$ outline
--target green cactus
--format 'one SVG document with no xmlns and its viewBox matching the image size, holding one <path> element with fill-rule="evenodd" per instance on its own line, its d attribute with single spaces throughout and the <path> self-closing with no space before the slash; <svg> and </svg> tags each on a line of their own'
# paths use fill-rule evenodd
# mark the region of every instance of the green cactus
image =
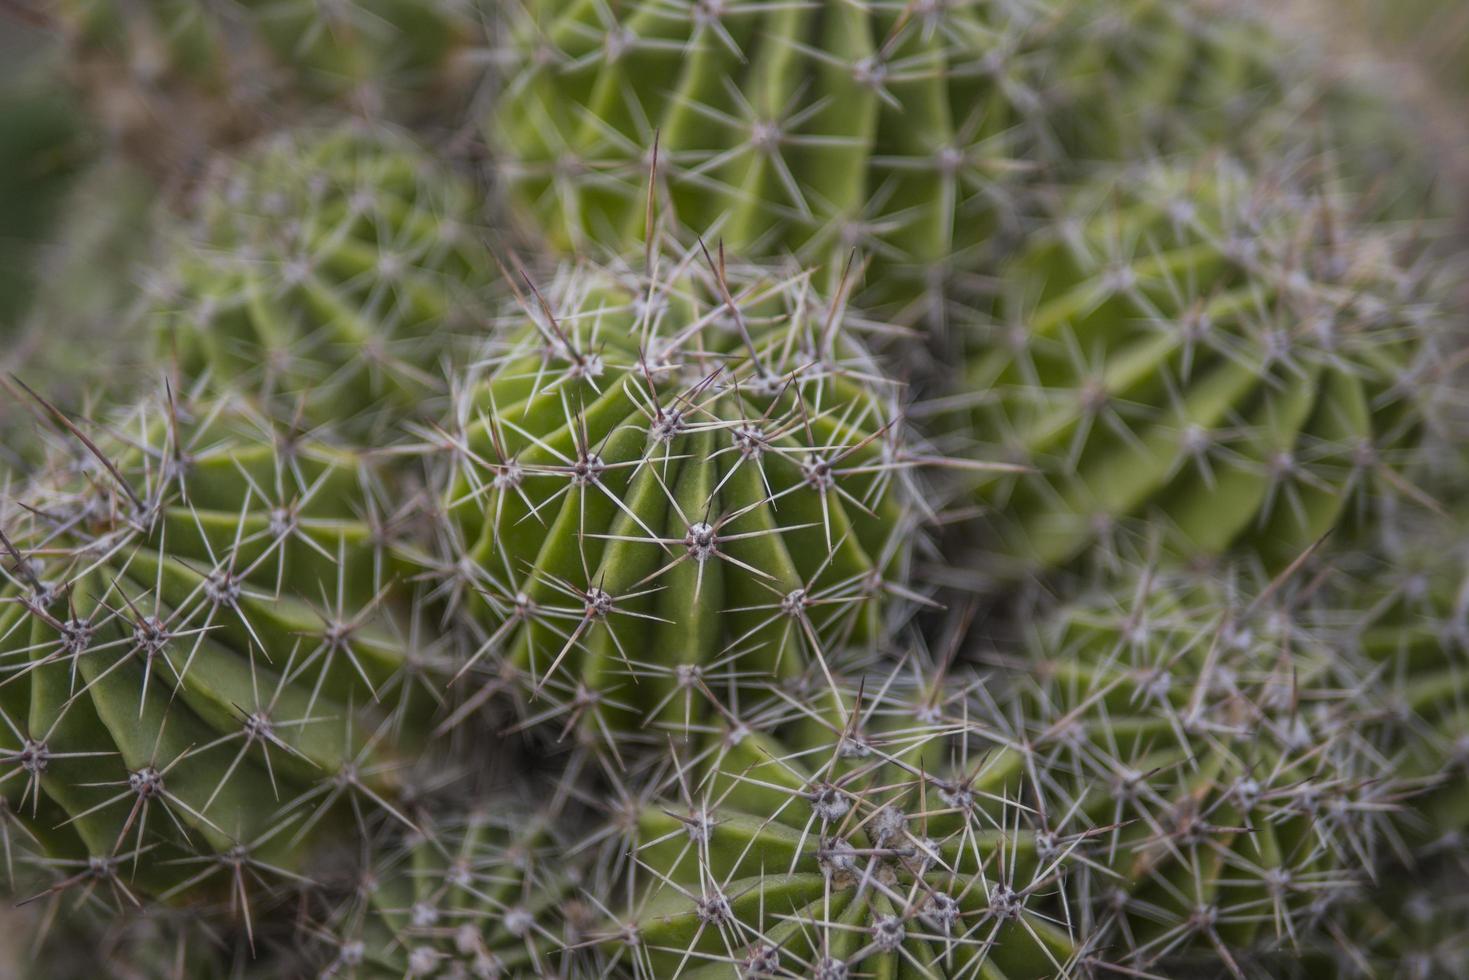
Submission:
<svg viewBox="0 0 1469 980">
<path fill-rule="evenodd" d="M 1151 154 L 1232 146 L 1261 135 L 1253 130 L 1293 102 L 1315 95 L 1315 87 L 1292 55 L 1290 36 L 1262 17 L 1246 13 L 1239 6 L 1208 0 L 1081 0 L 1056 4 L 1059 25 L 1047 54 L 1056 71 L 1053 85 L 1048 91 L 1048 122 L 1058 143 L 1057 156 L 1069 165 L 1088 162 L 1137 160 Z"/>
<path fill-rule="evenodd" d="M 1369 705 L 1388 725 L 1390 737 L 1382 748 L 1417 791 L 1404 801 L 1403 835 L 1418 848 L 1461 842 L 1469 831 L 1469 795 L 1463 775 L 1469 770 L 1469 695 L 1464 678 L 1469 642 L 1469 593 L 1465 586 L 1469 558 L 1463 522 L 1450 515 L 1417 516 L 1384 524 L 1377 548 L 1345 557 L 1338 564 L 1320 621 L 1345 655 L 1353 656 L 1359 671 L 1377 678 Z"/>
<path fill-rule="evenodd" d="M 573 975 L 564 969 L 570 958 L 578 957 L 579 929 L 590 923 L 590 909 L 573 896 L 574 869 L 552 845 L 552 828 L 534 816 L 527 817 L 528 803 L 522 800 L 508 812 L 500 810 L 508 801 L 499 800 L 461 816 L 444 819 L 439 827 L 376 847 L 375 859 L 356 894 L 318 931 L 326 953 L 318 975 L 366 980 L 440 976 L 523 978 Z"/>
<path fill-rule="evenodd" d="M 154 278 L 148 315 L 163 356 L 176 359 L 187 377 L 210 376 L 223 386 L 251 385 L 312 424 L 350 425 L 354 412 L 418 404 L 438 388 L 438 359 L 473 322 L 477 293 L 489 282 L 491 259 L 475 236 L 476 210 L 472 191 L 406 137 L 384 128 L 349 125 L 318 132 L 285 133 L 264 141 L 237 163 L 223 167 L 202 193 L 196 216 Z M 370 428 L 379 416 L 369 411 L 358 422 Z"/>
<path fill-rule="evenodd" d="M 849 693 L 835 696 L 841 711 L 815 711 L 785 736 L 746 729 L 728 738 L 707 763 L 677 766 L 679 791 L 642 809 L 634 837 L 634 903 L 609 930 L 608 945 L 632 966 L 632 975 L 703 977 L 847 976 L 1010 977 L 1062 976 L 1079 969 L 1086 949 L 1065 917 L 1061 890 L 1073 843 L 1049 841 L 1016 796 L 1024 777 L 1002 734 L 963 714 L 946 715 L 874 681 L 881 693 L 865 702 Z"/>
<path fill-rule="evenodd" d="M 614 6 L 579 0 L 531 0 L 507 28 L 509 79 L 488 130 L 516 213 L 557 248 L 583 253 L 596 244 L 619 254 L 644 237 L 644 200 L 656 146 L 658 191 L 682 225 L 755 258 L 798 254 L 806 264 L 825 263 L 833 281 L 854 246 L 868 252 L 877 266 L 868 274 L 880 296 L 926 313 L 948 277 L 965 270 L 965 257 L 982 253 L 1009 209 L 1011 195 L 1002 190 L 1022 168 L 1023 116 L 1036 93 L 1025 80 L 1024 52 L 1038 16 L 1023 2 L 926 4 L 920 9 L 892 3 L 664 3 L 657 0 Z"/>
<path fill-rule="evenodd" d="M 1280 181 L 1249 176 L 1223 160 L 1188 168 L 1165 167 L 1112 175 L 1067 200 L 1058 217 L 1008 270 L 994 316 L 969 332 L 974 347 L 961 394 L 976 407 L 960 424 L 998 457 L 1030 468 L 1028 473 L 987 483 L 980 496 L 994 510 L 995 541 L 1018 568 L 1059 565 L 1086 553 L 1102 554 L 1141 526 L 1162 526 L 1167 549 L 1186 558 L 1210 557 L 1238 545 L 1283 566 L 1354 512 L 1350 504 L 1401 486 L 1396 470 L 1412 460 L 1442 356 L 1440 299 L 1422 268 L 1398 261 L 1393 241 L 1382 231 L 1351 226 L 1332 201 Z"/>
<path fill-rule="evenodd" d="M 157 154 L 156 142 L 184 141 L 190 154 L 261 131 L 267 122 L 316 104 L 345 106 L 373 116 L 409 120 L 461 106 L 476 77 L 473 52 L 480 44 L 481 16 L 468 0 L 240 0 L 229 5 L 187 0 L 62 0 L 53 11 L 73 52 L 74 73 L 105 121 L 135 142 L 142 153 Z"/>
<path fill-rule="evenodd" d="M 59 435 L 47 467 L 4 503 L 3 591 L 0 595 L 0 710 L 7 804 L 43 851 L 49 892 L 69 890 L 122 908 L 151 895 L 170 900 L 217 897 L 249 924 L 249 904 L 308 868 L 311 842 L 355 822 L 403 819 L 392 799 L 434 701 L 424 682 L 433 654 L 409 641 L 405 595 L 392 558 L 394 518 L 377 465 L 362 453 L 279 427 L 236 399 L 183 397 L 166 390 L 93 426 L 48 408 Z"/>
<path fill-rule="evenodd" d="M 637 720 L 682 729 L 745 687 L 799 675 L 830 648 L 877 643 L 891 598 L 911 596 L 903 584 L 917 511 L 910 470 L 923 460 L 904 440 L 895 385 L 885 380 L 845 320 L 841 300 L 829 304 L 812 294 L 807 281 L 686 257 L 651 279 L 599 268 L 574 269 L 543 295 L 532 286 L 460 389 L 454 427 L 434 436 L 434 449 L 451 461 L 441 571 L 445 589 L 463 598 L 481 628 L 482 644 L 463 670 L 484 665 L 489 677 L 466 709 L 480 702 L 508 671 L 523 675 L 556 709 L 618 728 Z"/>
<path fill-rule="evenodd" d="M 1027 771 L 1039 773 L 1019 803 L 1033 807 L 1053 832 L 1086 842 L 1076 850 L 1077 869 L 1104 947 L 1124 965 L 1147 971 L 1296 945 L 1316 910 L 1374 865 L 1390 836 L 1389 815 L 1406 786 L 1381 752 L 1367 696 L 1371 675 L 1360 672 L 1329 638 L 1313 630 L 1307 590 L 1245 576 L 1145 573 L 1107 593 L 1072 604 L 1040 622 L 1011 712 L 1021 727 Z"/>
</svg>

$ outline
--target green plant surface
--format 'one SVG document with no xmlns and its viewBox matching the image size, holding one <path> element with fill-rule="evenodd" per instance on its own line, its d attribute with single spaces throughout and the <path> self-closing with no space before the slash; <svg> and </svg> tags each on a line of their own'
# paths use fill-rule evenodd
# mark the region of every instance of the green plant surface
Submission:
<svg viewBox="0 0 1469 980">
<path fill-rule="evenodd" d="M 141 139 L 193 140 L 206 146 L 259 131 L 273 119 L 293 117 L 312 107 L 328 107 L 408 122 L 461 106 L 476 80 L 472 51 L 481 44 L 482 16 L 473 3 L 456 0 L 246 0 L 225 4 L 186 0 L 60 0 L 53 13 L 72 52 L 73 73 L 103 119 L 126 135 L 141 135 Z M 189 134 L 174 131 L 169 113 L 182 113 L 203 131 Z"/>
<path fill-rule="evenodd" d="M 496 800 L 462 813 L 451 804 L 432 830 L 381 845 L 366 878 L 367 888 L 334 913 L 319 933 L 329 954 L 321 974 L 369 980 L 437 976 L 491 977 L 500 980 L 577 975 L 566 969 L 581 956 L 578 929 L 586 926 L 591 908 L 574 895 L 575 868 L 554 848 L 552 830 L 529 810 L 529 801 Z"/>
<path fill-rule="evenodd" d="M 474 325 L 481 293 L 491 280 L 493 260 L 478 239 L 476 199 L 470 188 L 405 135 L 379 125 L 348 124 L 324 130 L 292 131 L 272 136 L 220 168 L 200 192 L 194 214 L 151 275 L 151 299 L 145 311 L 161 358 L 176 361 L 186 377 L 208 377 L 221 388 L 247 386 L 304 423 L 372 432 L 428 399 L 441 387 L 439 359 Z"/>
<path fill-rule="evenodd" d="M 40 849 L 52 892 L 74 890 L 81 898 L 125 908 L 152 896 L 169 901 L 227 898 L 249 928 L 250 903 L 298 880 L 311 860 L 313 842 L 352 826 L 405 818 L 392 802 L 434 701 L 424 681 L 432 655 L 408 640 L 409 596 L 397 578 L 381 470 L 363 453 L 276 426 L 242 400 L 185 396 L 166 389 L 96 423 L 73 421 L 51 408 L 54 448 L 45 468 L 4 502 L 3 590 L 0 594 L 0 707 L 7 804 L 27 834 L 8 838 Z"/>
<path fill-rule="evenodd" d="M 745 688 L 817 668 L 822 650 L 880 642 L 885 616 L 914 596 L 903 583 L 917 519 L 913 468 L 926 460 L 905 441 L 896 385 L 885 378 L 844 318 L 842 300 L 820 300 L 804 277 L 705 263 L 697 252 L 645 278 L 608 269 L 576 268 L 542 294 L 529 285 L 477 368 L 461 381 L 453 427 L 430 434 L 435 453 L 450 460 L 439 575 L 480 625 L 482 644 L 464 670 L 480 671 L 481 700 L 511 672 L 548 700 L 545 712 L 607 731 L 638 723 L 685 730 Z"/>
<path fill-rule="evenodd" d="M 1395 840 L 1391 815 L 1411 785 L 1382 750 L 1383 736 L 1370 694 L 1372 678 L 1316 624 L 1309 588 L 1247 575 L 1143 572 L 1037 620 L 1028 656 L 1014 664 L 1028 679 L 1015 687 L 1010 712 L 1020 729 L 1027 771 L 1036 773 L 1018 803 L 1034 808 L 1057 839 L 1085 841 L 1075 850 L 1075 885 L 1090 904 L 1099 947 L 1126 967 L 1168 975 L 1215 966 L 1238 977 L 1245 958 L 1296 948 L 1312 931 L 1316 912 L 1366 876 Z"/>
<path fill-rule="evenodd" d="M 942 714 L 920 721 L 885 689 L 867 704 L 846 696 L 840 713 L 812 711 L 810 731 L 789 738 L 758 731 L 726 742 L 723 751 L 706 763 L 677 767 L 679 791 L 644 808 L 635 833 L 635 902 L 610 930 L 634 976 L 990 977 L 1007 978 L 1069 975 L 1080 968 L 1088 949 L 1061 897 L 1074 841 L 1049 850 L 1033 811 L 1019 804 L 1020 759 L 994 731 L 976 720 Z"/>
<path fill-rule="evenodd" d="M 992 509 L 995 545 L 1019 569 L 1056 566 L 1086 555 L 1107 555 L 1137 530 L 1161 530 L 1166 550 L 1188 560 L 1213 556 L 1235 547 L 1282 567 L 1361 509 L 1352 503 L 1395 494 L 1400 470 L 1413 462 L 1439 377 L 1447 313 L 1430 269 L 1401 253 L 1385 230 L 1353 225 L 1334 198 L 1281 180 L 1252 176 L 1224 159 L 1208 159 L 1190 166 L 1150 166 L 1108 175 L 1071 196 L 1008 271 L 992 318 L 969 331 L 973 352 L 958 398 L 976 407 L 957 423 L 993 455 L 1030 471 L 984 484 L 979 498 Z"/>
<path fill-rule="evenodd" d="M 851 248 L 861 248 L 875 262 L 868 278 L 884 298 L 926 313 L 933 287 L 984 251 L 1011 203 L 1006 188 L 1023 169 L 1023 117 L 1036 92 L 1026 78 L 1025 51 L 1044 14 L 1017 2 L 931 4 L 918 11 L 903 3 L 667 3 L 657 0 L 612 6 L 579 0 L 533 0 L 512 11 L 504 42 L 507 79 L 487 132 L 515 212 L 556 248 L 578 254 L 600 245 L 617 255 L 644 237 L 646 187 L 654 174 L 665 212 L 699 235 L 757 259 L 798 254 L 805 264 L 826 266 L 822 286 L 836 279 Z"/>
</svg>

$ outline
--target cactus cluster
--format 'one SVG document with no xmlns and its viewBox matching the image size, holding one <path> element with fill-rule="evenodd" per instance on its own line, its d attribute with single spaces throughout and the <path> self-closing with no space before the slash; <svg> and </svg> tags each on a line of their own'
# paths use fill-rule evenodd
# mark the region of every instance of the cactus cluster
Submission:
<svg viewBox="0 0 1469 980">
<path fill-rule="evenodd" d="M 1010 265 L 993 312 L 974 326 L 964 390 L 975 404 L 966 433 L 1028 471 L 982 488 L 1004 547 L 1022 566 L 1061 564 L 1141 525 L 1164 534 L 1167 547 L 1185 556 L 1213 555 L 1242 542 L 1282 566 L 1374 498 L 1394 489 L 1393 470 L 1411 458 L 1430 408 L 1423 403 L 1449 343 L 1434 333 L 1443 316 L 1433 287 L 1386 232 L 1354 228 L 1350 211 L 1326 194 L 1207 158 L 1195 164 L 1113 173 L 1063 197 L 1056 219 Z"/>
<path fill-rule="evenodd" d="M 0 878 L 21 976 L 421 978 L 1023 978 L 1457 975 L 1466 959 L 1457 889 L 1469 832 L 1464 487 L 1460 244 L 1432 180 L 1455 172 L 1420 141 L 1398 92 L 1369 91 L 1279 18 L 1211 0 L 530 0 L 501 4 L 423 0 L 69 0 L 43 12 L 0 2 L 57 34 L 89 145 L 113 162 L 146 150 L 152 208 L 121 273 L 40 278 L 31 339 L 77 294 L 109 298 L 109 344 L 5 365 L 0 474 Z M 105 385 L 42 369 L 133 350 Z M 26 200 L 28 184 L 0 173 L 0 200 Z"/>
</svg>

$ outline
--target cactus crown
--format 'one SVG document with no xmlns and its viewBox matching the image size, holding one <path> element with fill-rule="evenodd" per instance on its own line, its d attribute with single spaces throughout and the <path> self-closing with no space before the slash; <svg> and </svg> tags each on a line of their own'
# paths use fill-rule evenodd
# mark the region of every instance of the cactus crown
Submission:
<svg viewBox="0 0 1469 980">
<path fill-rule="evenodd" d="M 1395 262 L 1391 241 L 1374 230 L 1354 227 L 1331 199 L 1218 162 L 1193 169 L 1153 168 L 1101 181 L 1067 202 L 1065 216 L 1015 262 L 994 321 L 984 329 L 967 377 L 978 408 L 971 418 L 977 432 L 1000 443 L 1008 459 L 1029 465 L 1033 472 L 988 486 L 984 497 L 998 510 L 996 524 L 1013 555 L 1047 565 L 1071 560 L 1098 538 L 1127 538 L 1133 518 L 1165 527 L 1165 546 L 1186 557 L 1209 556 L 1244 541 L 1282 565 L 1355 512 L 1351 508 L 1394 486 L 1397 468 L 1412 461 L 1440 352 L 1437 309 L 1414 267 Z"/>
<path fill-rule="evenodd" d="M 176 357 L 189 377 L 208 374 L 219 384 L 245 385 L 282 404 L 283 414 L 299 413 L 309 424 L 364 429 L 380 421 L 373 411 L 356 420 L 352 414 L 383 405 L 413 406 L 437 389 L 438 358 L 470 324 L 473 297 L 488 281 L 490 261 L 475 238 L 476 209 L 469 188 L 405 137 L 349 125 L 327 130 L 286 133 L 255 146 L 237 162 L 221 165 L 202 190 L 195 216 L 153 285 L 152 324 L 162 354 Z"/>
<path fill-rule="evenodd" d="M 904 444 L 896 386 L 884 380 L 853 331 L 841 299 L 821 301 L 806 280 L 729 266 L 695 252 L 646 278 L 602 268 L 576 268 L 543 294 L 530 285 L 481 364 L 459 387 L 455 431 L 435 437 L 453 463 L 446 500 L 445 586 L 463 595 L 486 635 L 477 657 L 495 678 L 517 671 L 570 712 L 685 727 L 744 688 L 803 673 L 822 649 L 875 642 L 888 600 L 900 595 L 912 529 L 911 454 Z"/>
</svg>

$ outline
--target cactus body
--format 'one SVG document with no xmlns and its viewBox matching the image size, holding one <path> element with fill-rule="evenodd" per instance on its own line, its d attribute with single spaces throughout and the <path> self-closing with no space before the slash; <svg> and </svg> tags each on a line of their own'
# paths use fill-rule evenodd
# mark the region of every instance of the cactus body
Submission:
<svg viewBox="0 0 1469 980">
<path fill-rule="evenodd" d="M 995 322 L 977 332 L 966 385 L 978 407 L 971 417 L 976 439 L 995 439 L 1002 457 L 1034 471 L 985 489 L 1004 547 L 1023 562 L 1052 565 L 1073 559 L 1099 540 L 1126 536 L 1134 520 L 1161 530 L 1167 547 L 1186 557 L 1215 555 L 1234 545 L 1253 547 L 1270 562 L 1287 562 L 1353 512 L 1351 503 L 1381 491 L 1380 470 L 1410 462 L 1434 376 L 1437 307 L 1421 295 L 1414 274 L 1395 265 L 1382 237 L 1344 225 L 1329 203 L 1221 164 L 1193 170 L 1163 169 L 1101 182 L 1083 196 L 1011 268 Z"/>
<path fill-rule="evenodd" d="M 893 407 L 896 393 L 844 326 L 840 308 L 818 301 L 803 278 L 791 281 L 752 270 L 713 274 L 687 263 L 665 281 L 641 282 L 601 270 L 577 271 L 514 316 L 479 373 L 462 388 L 455 431 L 444 446 L 458 462 L 444 507 L 451 520 L 445 571 L 485 627 L 484 663 L 525 673 L 536 687 L 614 716 L 681 726 L 739 689 L 801 674 L 819 649 L 878 640 L 887 598 L 900 593 L 911 535 L 910 466 Z"/>
<path fill-rule="evenodd" d="M 425 658 L 401 633 L 403 595 L 394 585 L 380 478 L 360 453 L 282 431 L 239 402 L 161 395 L 92 428 L 96 438 L 71 434 L 6 515 L 5 583 L 0 609 L 7 801 L 43 848 L 55 889 L 73 888 L 125 907 L 146 895 L 248 897 L 232 870 L 245 867 L 264 893 L 310 861 L 309 841 L 346 819 L 391 819 L 393 786 L 426 706 L 415 680 Z"/>
<path fill-rule="evenodd" d="M 1033 816 L 1017 807 L 1018 757 L 990 739 L 993 732 L 955 719 L 915 722 L 910 712 L 879 732 L 856 720 L 819 738 L 751 733 L 729 744 L 708 771 L 687 772 L 683 794 L 643 810 L 635 852 L 648 892 L 627 916 L 618 934 L 647 974 L 701 977 L 848 976 L 1019 977 L 1064 975 L 1076 966 L 1077 939 L 1056 916 L 1065 852 L 1037 839 Z"/>
<path fill-rule="evenodd" d="M 1289 586 L 1272 595 L 1248 579 L 1146 574 L 1110 596 L 1075 603 L 1044 624 L 1014 716 L 1023 719 L 1036 796 L 1021 801 L 1038 809 L 1056 833 L 1087 837 L 1076 854 L 1098 924 L 1111 937 L 1099 944 L 1124 963 L 1145 970 L 1216 956 L 1221 949 L 1239 953 L 1284 948 L 1308 928 L 1316 909 L 1356 882 L 1382 849 L 1388 816 L 1404 786 L 1381 753 L 1364 691 L 1369 681 L 1332 642 L 1308 628 L 1310 609 L 1300 609 Z"/>
<path fill-rule="evenodd" d="M 560 249 L 582 250 L 592 243 L 620 252 L 643 237 L 644 202 L 657 142 L 659 187 L 678 221 L 709 240 L 722 239 L 743 254 L 761 258 L 799 254 L 806 263 L 827 263 L 833 275 L 852 248 L 859 247 L 878 263 L 869 277 L 890 298 L 914 300 L 984 247 L 1009 196 L 995 191 L 1017 170 L 1023 104 L 1034 95 L 1021 80 L 1017 52 L 1032 17 L 1020 3 L 936 4 L 919 13 L 888 3 L 635 3 L 613 8 L 580 0 L 536 0 L 510 29 L 512 72 L 490 129 L 517 210 Z"/>
<path fill-rule="evenodd" d="M 563 964 L 578 953 L 561 948 L 578 943 L 574 920 L 582 916 L 568 882 L 571 871 L 561 855 L 551 853 L 545 828 L 536 820 L 521 821 L 522 813 L 476 813 L 448 818 L 430 834 L 411 834 L 394 844 L 381 846 L 363 892 L 336 914 L 330 933 L 334 945 L 320 975 L 376 980 L 437 976 L 524 978 L 568 975 Z"/>
<path fill-rule="evenodd" d="M 176 357 L 187 377 L 209 376 L 221 386 L 246 385 L 271 397 L 286 413 L 340 429 L 358 412 L 383 405 L 414 406 L 437 388 L 438 358 L 471 321 L 476 293 L 488 281 L 490 260 L 474 236 L 475 211 L 471 191 L 406 138 L 380 128 L 345 126 L 320 132 L 288 133 L 264 141 L 236 163 L 223 167 L 201 196 L 198 213 L 155 278 L 149 314 L 161 353 Z M 357 421 L 370 427 L 375 420 L 371 412 Z"/>
</svg>

